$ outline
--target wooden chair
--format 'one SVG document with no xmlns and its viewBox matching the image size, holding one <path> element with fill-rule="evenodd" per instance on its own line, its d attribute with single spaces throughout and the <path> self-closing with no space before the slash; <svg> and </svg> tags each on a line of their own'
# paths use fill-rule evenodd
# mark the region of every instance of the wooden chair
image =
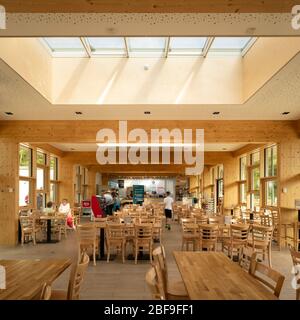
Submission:
<svg viewBox="0 0 300 320">
<path fill-rule="evenodd" d="M 40 296 L 40 300 L 49 300 L 51 299 L 52 291 L 51 287 L 48 283 L 44 283 L 43 287 L 42 288 Z"/>
<path fill-rule="evenodd" d="M 271 215 L 273 230 L 273 239 L 279 247 L 280 250 L 281 248 L 281 229 L 280 216 L 279 209 L 274 209 L 272 210 L 271 211 Z"/>
<path fill-rule="evenodd" d="M 249 247 L 245 246 L 247 247 L 242 247 L 242 248 L 239 260 L 239 266 L 247 272 L 249 272 L 251 263 L 252 260 L 256 260 L 257 253 L 253 251 L 253 249 Z"/>
<path fill-rule="evenodd" d="M 35 218 L 31 216 L 20 216 L 21 235 L 21 244 L 23 247 L 25 240 L 25 238 L 31 238 L 33 242 L 34 245 L 36 245 L 36 233 L 39 231 L 36 229 L 35 222 Z"/>
<path fill-rule="evenodd" d="M 139 224 L 135 225 L 135 240 L 134 244 L 135 252 L 135 264 L 137 264 L 138 253 L 141 248 L 144 251 L 148 251 L 150 256 L 150 261 L 152 264 L 152 253 L 153 233 L 153 225 L 151 224 Z"/>
<path fill-rule="evenodd" d="M 86 252 L 90 249 L 92 249 L 93 260 L 93 264 L 96 265 L 96 261 L 97 239 L 96 233 L 97 229 L 93 223 L 88 223 L 90 224 L 78 225 L 76 230 L 78 238 L 81 253 L 82 252 Z"/>
<path fill-rule="evenodd" d="M 293 248 L 289 247 L 289 248 L 293 263 L 295 274 L 297 281 L 297 285 L 298 289 L 296 289 L 296 300 L 300 300 L 300 280 L 299 269 L 297 271 L 295 267 L 297 266 L 299 267 L 300 265 L 300 252 L 294 250 Z"/>
<path fill-rule="evenodd" d="M 158 277 L 158 275 L 155 267 L 153 266 L 152 265 L 148 271 L 147 271 L 145 279 L 148 287 L 154 300 L 166 300 L 165 294 L 162 287 L 159 282 Z"/>
<path fill-rule="evenodd" d="M 198 231 L 198 227 L 196 223 L 184 223 L 183 221 L 182 226 L 182 251 L 184 250 L 184 246 L 186 246 L 186 251 L 189 251 L 189 246 L 191 243 L 193 247 L 193 251 L 195 251 L 197 247 L 197 244 L 199 236 Z M 186 220 L 191 220 L 189 219 L 183 219 Z"/>
<path fill-rule="evenodd" d="M 272 290 L 273 294 L 277 297 L 279 297 L 283 284 L 285 277 L 281 274 L 273 269 L 265 265 L 254 260 L 252 260 L 250 265 L 249 274 L 268 288 Z M 270 282 L 272 281 L 273 283 Z"/>
<path fill-rule="evenodd" d="M 263 261 L 264 259 L 265 261 L 265 257 L 266 251 L 268 254 L 268 261 L 269 267 L 272 267 L 271 256 L 271 249 L 272 241 L 273 227 L 262 226 L 258 225 L 252 225 L 251 232 L 251 239 L 248 240 L 247 245 L 253 248 L 255 252 L 262 254 Z"/>
<path fill-rule="evenodd" d="M 108 222 L 106 229 L 106 234 L 107 254 L 107 262 L 109 262 L 110 258 L 111 248 L 115 248 L 117 252 L 121 250 L 122 257 L 122 261 L 124 264 L 125 260 L 125 233 L 124 226 L 121 224 L 109 224 Z"/>
<path fill-rule="evenodd" d="M 156 269 L 157 274 L 158 278 L 158 282 L 163 288 L 164 293 L 165 297 L 169 300 L 184 300 L 188 299 L 188 295 L 183 282 L 181 281 L 175 281 L 169 282 L 168 278 L 168 274 L 164 247 L 161 245 L 153 250 L 153 265 Z"/>
<path fill-rule="evenodd" d="M 72 265 L 72 269 L 70 275 L 68 287 L 68 291 L 58 290 L 53 290 L 51 296 L 51 300 L 78 300 L 79 298 L 80 287 L 81 287 L 83 281 L 84 275 L 88 267 L 89 263 L 89 257 L 86 253 L 82 253 L 79 263 L 75 263 Z"/>
<path fill-rule="evenodd" d="M 270 227 L 271 225 L 272 227 L 272 220 L 271 216 L 267 215 L 263 214 L 265 215 L 262 215 L 260 216 L 261 222 L 260 221 L 261 225 Z"/>
<path fill-rule="evenodd" d="M 204 248 L 208 250 L 208 251 L 212 250 L 216 251 L 217 242 L 218 236 L 218 225 L 211 225 L 207 224 L 209 225 L 199 225 L 199 249 L 201 250 Z"/>
<path fill-rule="evenodd" d="M 67 220 L 66 216 L 62 214 L 59 214 L 56 216 L 57 218 L 55 222 L 58 229 L 59 236 L 59 240 L 61 240 L 61 236 L 64 235 L 65 239 L 67 239 Z"/>
<path fill-rule="evenodd" d="M 208 222 L 208 217 L 202 214 L 194 214 L 194 218 L 196 219 L 196 223 L 199 224 L 207 224 Z"/>
<path fill-rule="evenodd" d="M 230 225 L 230 239 L 225 239 L 223 243 L 223 250 L 226 250 L 228 254 L 231 258 L 233 261 L 233 256 L 235 252 L 239 255 L 237 256 L 240 257 L 240 253 L 241 249 L 247 245 L 249 228 L 249 225 L 244 225 L 238 224 L 240 225 Z"/>
<path fill-rule="evenodd" d="M 211 224 L 220 224 L 220 219 L 221 221 L 220 217 L 209 217 L 208 219 L 208 223 Z"/>
</svg>

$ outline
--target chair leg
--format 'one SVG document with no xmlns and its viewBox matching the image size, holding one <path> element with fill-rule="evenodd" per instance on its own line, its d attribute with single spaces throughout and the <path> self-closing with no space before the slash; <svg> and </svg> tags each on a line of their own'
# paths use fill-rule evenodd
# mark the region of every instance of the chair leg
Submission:
<svg viewBox="0 0 300 320">
<path fill-rule="evenodd" d="M 272 268 L 271 257 L 271 243 L 268 247 L 268 263 L 270 268 Z"/>
<path fill-rule="evenodd" d="M 110 246 L 108 246 L 107 251 L 107 263 L 109 263 L 110 257 Z"/>
<path fill-rule="evenodd" d="M 93 263 L 95 267 L 96 265 L 96 247 L 94 244 L 93 249 Z"/>
<path fill-rule="evenodd" d="M 152 265 L 152 244 L 151 242 L 149 249 L 150 253 L 149 251 L 150 258 L 150 262 Z"/>
<path fill-rule="evenodd" d="M 181 251 L 185 250 L 184 249 L 184 240 L 182 240 L 182 244 Z"/>
<path fill-rule="evenodd" d="M 136 242 L 135 247 L 135 264 L 137 264 L 137 260 L 138 250 L 138 245 Z"/>
<path fill-rule="evenodd" d="M 123 242 L 122 247 L 122 258 L 123 264 L 125 261 L 125 254 L 124 256 L 125 246 Z"/>
<path fill-rule="evenodd" d="M 22 232 L 21 240 L 21 244 L 23 247 L 24 243 L 24 234 Z"/>
</svg>

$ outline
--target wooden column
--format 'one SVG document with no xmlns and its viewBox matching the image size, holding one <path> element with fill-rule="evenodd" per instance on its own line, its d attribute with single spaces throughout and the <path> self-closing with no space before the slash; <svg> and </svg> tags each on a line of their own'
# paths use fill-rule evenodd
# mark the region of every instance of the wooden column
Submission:
<svg viewBox="0 0 300 320">
<path fill-rule="evenodd" d="M 59 163 L 59 182 L 60 180 L 59 187 L 59 202 L 63 200 L 62 199 L 66 198 L 69 202 L 72 207 L 74 203 L 74 164 L 71 162 L 67 161 L 62 158 L 60 158 Z"/>
<path fill-rule="evenodd" d="M 0 155 L 1 153 L 0 162 L 0 245 L 16 245 L 18 241 L 18 216 L 19 192 L 18 177 L 19 161 L 18 142 L 9 140 L 0 140 Z"/>
</svg>

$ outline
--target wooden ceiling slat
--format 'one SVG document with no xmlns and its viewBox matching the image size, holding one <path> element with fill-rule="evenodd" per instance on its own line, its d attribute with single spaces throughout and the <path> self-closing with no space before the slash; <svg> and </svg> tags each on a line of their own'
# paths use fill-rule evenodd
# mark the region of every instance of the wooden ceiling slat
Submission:
<svg viewBox="0 0 300 320">
<path fill-rule="evenodd" d="M 269 0 L 204 0 L 201 1 L 197 0 L 163 0 L 117 0 L 113 1 L 109 0 L 23 0 L 2 0 L 1 4 L 5 7 L 7 12 L 46 13 L 57 13 L 72 12 L 76 13 L 80 12 L 103 13 L 107 12 L 114 13 L 191 13 L 274 13 L 291 12 L 292 7 L 300 1 L 290 0 L 283 0 L 279 1 Z"/>
</svg>

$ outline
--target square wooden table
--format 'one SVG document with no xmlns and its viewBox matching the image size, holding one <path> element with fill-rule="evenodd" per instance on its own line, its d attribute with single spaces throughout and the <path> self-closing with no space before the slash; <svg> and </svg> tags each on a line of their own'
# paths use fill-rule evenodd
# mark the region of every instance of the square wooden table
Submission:
<svg viewBox="0 0 300 320">
<path fill-rule="evenodd" d="M 40 293 L 42 287 L 45 282 L 51 285 L 53 281 L 59 277 L 72 263 L 71 259 L 48 259 L 42 260 L 36 259 L 38 260 L 0 260 L 0 265 L 4 266 L 6 270 L 6 289 L 0 289 L 0 300 L 30 300 L 36 298 Z"/>
<path fill-rule="evenodd" d="M 173 253 L 184 283 L 189 296 L 191 300 L 277 300 L 278 298 L 271 293 L 268 289 L 251 276 L 244 270 L 231 260 L 222 252 L 185 252 L 175 251 Z"/>
</svg>

